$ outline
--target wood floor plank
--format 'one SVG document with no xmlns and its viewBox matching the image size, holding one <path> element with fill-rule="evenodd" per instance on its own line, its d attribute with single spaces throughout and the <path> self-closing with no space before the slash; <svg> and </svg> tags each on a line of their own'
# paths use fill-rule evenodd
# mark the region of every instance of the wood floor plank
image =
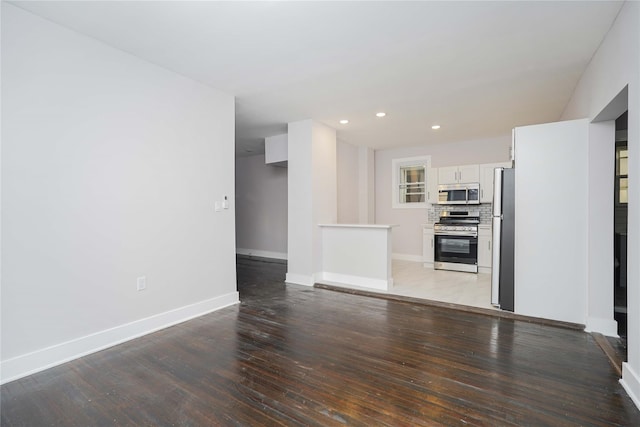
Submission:
<svg viewBox="0 0 640 427">
<path fill-rule="evenodd" d="M 581 331 L 435 306 L 283 284 L 286 264 L 239 257 L 237 274 L 242 303 L 1 386 L 1 426 L 103 426 L 118 425 L 143 426 L 237 426 L 290 425 L 311 426 L 430 426 L 434 425 L 517 426 L 640 426 L 640 413 L 619 384 L 618 376 L 591 335 Z"/>
</svg>

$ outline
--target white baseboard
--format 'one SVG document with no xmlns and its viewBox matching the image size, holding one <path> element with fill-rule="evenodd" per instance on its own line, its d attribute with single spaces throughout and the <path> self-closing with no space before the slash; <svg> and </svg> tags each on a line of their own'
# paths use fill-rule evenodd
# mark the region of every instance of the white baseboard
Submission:
<svg viewBox="0 0 640 427">
<path fill-rule="evenodd" d="M 276 259 L 287 260 L 287 253 L 259 250 L 254 249 L 236 248 L 236 253 L 240 255 L 253 256 Z"/>
<path fill-rule="evenodd" d="M 483 267 L 479 266 L 478 269 L 478 271 L 479 273 L 490 274 L 492 271 L 491 267 Z"/>
<path fill-rule="evenodd" d="M 388 290 L 393 288 L 393 279 L 387 279 L 389 280 L 371 278 L 327 272 L 323 272 L 319 275 L 322 281 L 329 282 L 333 285 L 346 287 L 353 286 L 361 288 L 367 288 L 379 290 Z"/>
<path fill-rule="evenodd" d="M 416 262 L 423 262 L 423 258 L 421 255 L 405 254 L 396 253 L 392 253 L 392 259 Z"/>
<path fill-rule="evenodd" d="M 612 319 L 598 318 L 592 317 L 588 317 L 586 323 L 585 332 L 595 332 L 600 333 L 606 336 L 614 337 L 618 337 L 617 330 L 618 326 L 616 321 Z"/>
<path fill-rule="evenodd" d="M 0 362 L 0 385 L 67 362 L 81 357 L 174 325 L 235 304 L 239 303 L 239 297 L 238 292 L 233 292 L 217 297 L 172 310 L 92 334 L 55 345 Z"/>
<path fill-rule="evenodd" d="M 626 362 L 624 362 L 622 368 L 622 378 L 619 383 L 621 384 L 637 407 L 640 409 L 640 378 L 633 368 Z"/>
<path fill-rule="evenodd" d="M 315 282 L 314 277 L 310 276 L 292 273 L 286 273 L 285 282 L 295 284 L 306 286 L 313 286 Z"/>
</svg>

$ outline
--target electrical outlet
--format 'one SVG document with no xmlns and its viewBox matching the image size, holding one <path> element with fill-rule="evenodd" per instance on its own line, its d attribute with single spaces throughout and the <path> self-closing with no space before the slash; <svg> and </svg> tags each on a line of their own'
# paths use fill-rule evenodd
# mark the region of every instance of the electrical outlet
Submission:
<svg viewBox="0 0 640 427">
<path fill-rule="evenodd" d="M 229 209 L 229 203 L 227 195 L 223 196 L 222 207 L 224 209 Z"/>
<path fill-rule="evenodd" d="M 137 291 L 141 291 L 146 289 L 146 276 L 142 276 L 137 278 Z"/>
</svg>

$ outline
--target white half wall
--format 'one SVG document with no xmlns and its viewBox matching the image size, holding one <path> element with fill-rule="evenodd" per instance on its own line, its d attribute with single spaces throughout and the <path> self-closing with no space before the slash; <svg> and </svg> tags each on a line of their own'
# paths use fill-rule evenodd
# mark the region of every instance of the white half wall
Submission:
<svg viewBox="0 0 640 427">
<path fill-rule="evenodd" d="M 427 214 L 426 209 L 405 208 L 392 208 L 392 181 L 391 172 L 393 159 L 427 155 L 431 156 L 431 167 L 501 162 L 509 160 L 509 150 L 511 146 L 511 134 L 495 138 L 461 142 L 452 144 L 428 145 L 421 147 L 415 147 L 375 151 L 375 221 L 379 224 L 398 224 L 393 233 L 393 242 L 394 258 L 401 259 L 422 259 L 422 226 L 427 220 Z"/>
<path fill-rule="evenodd" d="M 614 24 L 598 49 L 580 80 L 563 114 L 563 119 L 585 117 L 595 119 L 623 89 L 628 85 L 628 146 L 629 150 L 628 239 L 628 281 L 627 285 L 628 323 L 628 360 L 623 367 L 623 377 L 622 382 L 636 404 L 640 406 L 640 263 L 634 261 L 640 259 L 640 25 L 640 2 L 625 2 Z"/>
<path fill-rule="evenodd" d="M 265 155 L 236 158 L 236 239 L 237 253 L 272 258 L 287 259 L 287 181 L 288 169 L 265 164 Z"/>
<path fill-rule="evenodd" d="M 2 2 L 2 216 L 1 338 L 2 382 L 224 306 L 237 301 L 235 269 L 234 136 L 234 98 Z M 215 213 L 214 203 L 228 196 L 231 208 Z M 146 276 L 146 291 L 136 291 L 136 278 Z"/>
<path fill-rule="evenodd" d="M 318 280 L 341 286 L 354 286 L 385 290 L 391 289 L 393 285 L 391 258 L 391 242 L 392 226 L 354 224 L 322 225 L 322 265 Z"/>
</svg>

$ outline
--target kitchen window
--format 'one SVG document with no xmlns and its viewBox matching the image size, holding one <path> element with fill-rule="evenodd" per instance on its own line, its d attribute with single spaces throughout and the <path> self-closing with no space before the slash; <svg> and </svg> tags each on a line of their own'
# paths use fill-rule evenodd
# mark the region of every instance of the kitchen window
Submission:
<svg viewBox="0 0 640 427">
<path fill-rule="evenodd" d="M 392 204 L 393 208 L 403 208 L 426 207 L 427 201 L 427 181 L 428 177 L 427 170 L 430 165 L 430 156 L 417 157 L 397 159 L 392 159 L 392 198 Z"/>
</svg>

